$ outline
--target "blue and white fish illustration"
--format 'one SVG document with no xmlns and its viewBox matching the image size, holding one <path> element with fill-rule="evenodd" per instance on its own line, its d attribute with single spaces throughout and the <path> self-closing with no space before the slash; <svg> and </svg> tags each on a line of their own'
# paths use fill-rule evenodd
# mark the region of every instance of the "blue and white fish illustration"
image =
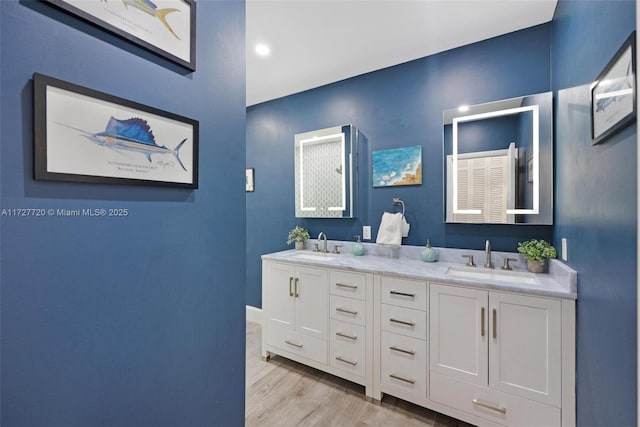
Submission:
<svg viewBox="0 0 640 427">
<path fill-rule="evenodd" d="M 150 15 L 158 18 L 161 22 L 171 33 L 175 37 L 180 40 L 180 38 L 174 31 L 169 24 L 166 19 L 166 15 L 173 12 L 179 12 L 179 9 L 172 8 L 158 9 L 156 4 L 149 0 L 122 0 L 123 4 L 124 4 L 126 9 L 130 6 L 137 9 L 142 11 Z M 108 3 L 108 0 L 100 0 L 100 2 Z"/>
<path fill-rule="evenodd" d="M 179 9 L 172 8 L 158 9 L 156 4 L 149 0 L 122 0 L 126 8 L 130 6 L 142 11 L 152 16 L 157 17 L 166 28 L 178 39 L 181 39 L 174 31 L 169 24 L 166 19 L 166 15 L 173 12 L 178 12 Z"/>
<path fill-rule="evenodd" d="M 82 132 L 84 137 L 96 144 L 108 148 L 117 150 L 137 152 L 145 155 L 149 162 L 152 162 L 151 156 L 154 154 L 169 154 L 173 155 L 182 168 L 187 171 L 179 156 L 179 151 L 187 139 L 183 139 L 174 149 L 170 149 L 164 146 L 160 146 L 156 144 L 154 135 L 146 120 L 137 117 L 121 120 L 111 117 L 104 132 L 93 133 L 60 123 L 63 126 Z"/>
<path fill-rule="evenodd" d="M 604 112 L 609 105 L 615 102 L 623 96 L 633 94 L 633 76 L 631 66 L 631 59 L 629 61 L 626 72 L 626 76 L 616 79 L 605 92 L 597 95 L 599 98 L 596 104 L 596 112 Z"/>
</svg>

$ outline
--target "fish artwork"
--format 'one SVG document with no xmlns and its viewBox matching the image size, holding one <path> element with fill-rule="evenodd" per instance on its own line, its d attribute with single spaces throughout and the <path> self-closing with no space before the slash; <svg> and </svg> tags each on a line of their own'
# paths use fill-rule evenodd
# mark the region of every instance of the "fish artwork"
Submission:
<svg viewBox="0 0 640 427">
<path fill-rule="evenodd" d="M 146 120 L 136 117 L 123 120 L 118 120 L 112 116 L 109 120 L 104 132 L 94 133 L 86 131 L 60 123 L 60 125 L 76 130 L 82 133 L 84 137 L 97 145 L 116 150 L 136 152 L 143 154 L 149 162 L 152 162 L 151 156 L 155 154 L 169 154 L 173 155 L 184 171 L 187 171 L 179 156 L 179 151 L 187 140 L 186 137 L 173 149 L 157 145 L 151 129 Z"/>
<path fill-rule="evenodd" d="M 598 100 L 596 104 L 596 112 L 604 112 L 609 105 L 619 100 L 622 96 L 631 94 L 633 87 L 633 77 L 631 60 L 629 60 L 626 69 L 626 76 L 615 79 L 611 82 L 610 86 L 603 95 L 607 95 Z"/>
<path fill-rule="evenodd" d="M 149 0 L 122 0 L 123 4 L 127 10 L 129 6 L 139 10 L 159 19 L 162 24 L 170 31 L 173 36 L 180 40 L 180 38 L 174 31 L 167 21 L 166 16 L 170 13 L 175 12 L 179 12 L 179 9 L 171 8 L 158 9 L 156 4 Z M 107 3 L 107 0 L 103 1 Z"/>
</svg>

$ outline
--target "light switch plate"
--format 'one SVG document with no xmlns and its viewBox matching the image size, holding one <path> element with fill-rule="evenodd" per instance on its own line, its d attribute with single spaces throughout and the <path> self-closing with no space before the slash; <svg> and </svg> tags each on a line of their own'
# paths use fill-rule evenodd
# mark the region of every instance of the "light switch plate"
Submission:
<svg viewBox="0 0 640 427">
<path fill-rule="evenodd" d="M 363 240 L 370 240 L 371 238 L 371 226 L 363 226 L 362 234 L 363 236 Z"/>
<path fill-rule="evenodd" d="M 567 247 L 567 240 L 566 238 L 562 238 L 561 241 L 561 256 L 563 261 L 567 261 L 568 260 Z"/>
</svg>

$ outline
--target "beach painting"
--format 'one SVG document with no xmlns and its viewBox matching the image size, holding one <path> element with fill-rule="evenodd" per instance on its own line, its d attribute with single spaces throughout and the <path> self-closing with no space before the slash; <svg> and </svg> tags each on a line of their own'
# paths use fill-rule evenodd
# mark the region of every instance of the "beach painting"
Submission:
<svg viewBox="0 0 640 427">
<path fill-rule="evenodd" d="M 372 153 L 373 187 L 380 187 L 406 185 L 417 185 L 422 184 L 422 146 L 414 146 L 373 152 Z"/>
</svg>

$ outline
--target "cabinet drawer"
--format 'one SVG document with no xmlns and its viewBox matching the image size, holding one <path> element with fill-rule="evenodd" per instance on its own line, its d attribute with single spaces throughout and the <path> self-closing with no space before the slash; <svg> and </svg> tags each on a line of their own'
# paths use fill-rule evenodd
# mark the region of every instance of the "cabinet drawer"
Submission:
<svg viewBox="0 0 640 427">
<path fill-rule="evenodd" d="M 416 310 L 384 304 L 381 304 L 381 328 L 383 330 L 403 335 L 423 340 L 427 339 L 427 316 L 424 311 Z"/>
<path fill-rule="evenodd" d="M 365 376 L 366 368 L 366 328 L 358 325 L 331 319 L 330 357 L 329 364 L 335 368 L 363 377 Z"/>
<path fill-rule="evenodd" d="M 315 361 L 320 363 L 327 364 L 327 357 L 328 349 L 327 342 L 323 340 L 305 335 L 301 335 L 279 327 L 271 326 L 268 329 L 268 334 L 267 341 L 269 345 L 282 349 L 286 351 Z"/>
<path fill-rule="evenodd" d="M 415 403 L 425 403 L 427 396 L 427 345 L 425 341 L 383 331 L 381 335 L 381 381 L 382 391 Z"/>
<path fill-rule="evenodd" d="M 354 298 L 362 300 L 366 300 L 366 274 L 358 273 L 330 270 L 330 293 L 334 295 L 345 296 L 350 298 Z"/>
<path fill-rule="evenodd" d="M 511 426 L 561 426 L 561 410 L 557 408 L 484 387 L 458 380 L 432 371 L 430 375 L 430 397 L 433 401 L 460 409 L 471 414 L 499 423 Z"/>
<path fill-rule="evenodd" d="M 365 301 L 333 295 L 330 295 L 330 318 L 348 322 L 364 326 L 366 323 L 366 312 L 365 314 L 366 305 Z"/>
<path fill-rule="evenodd" d="M 382 277 L 382 302 L 388 304 L 405 307 L 413 309 L 426 311 L 427 305 L 427 283 L 413 280 L 403 279 L 392 277 Z"/>
</svg>

